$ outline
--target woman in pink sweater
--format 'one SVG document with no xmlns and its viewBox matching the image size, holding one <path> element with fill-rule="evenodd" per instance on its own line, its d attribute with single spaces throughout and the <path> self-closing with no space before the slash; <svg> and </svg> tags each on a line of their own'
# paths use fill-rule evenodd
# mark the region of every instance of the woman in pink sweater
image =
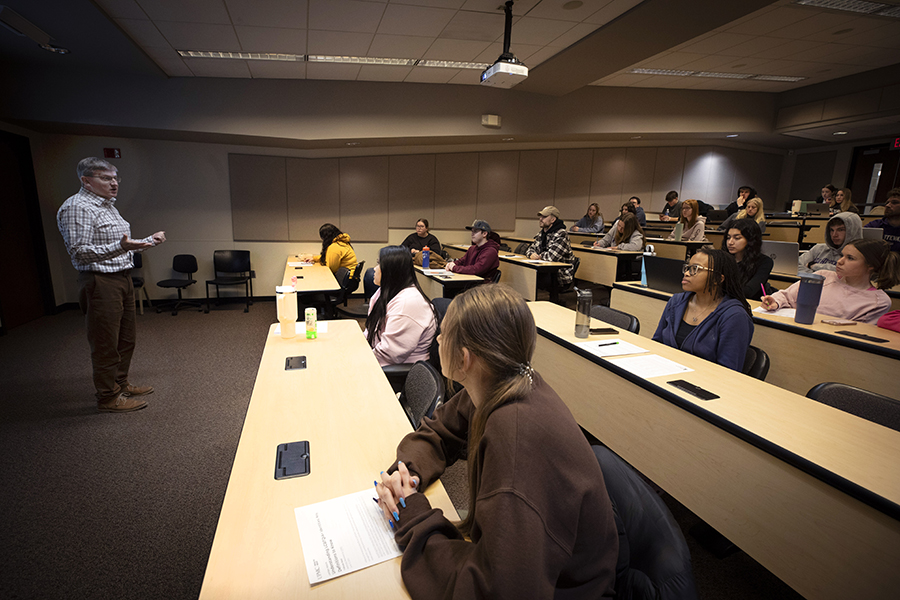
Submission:
<svg viewBox="0 0 900 600">
<path fill-rule="evenodd" d="M 380 365 L 412 363 L 421 360 L 428 360 L 430 348 L 437 329 L 437 321 L 433 306 L 417 283 L 411 255 L 408 249 L 403 246 L 388 246 L 381 249 L 378 263 L 375 268 L 375 284 L 381 286 L 370 300 L 365 335 Z"/>
<path fill-rule="evenodd" d="M 891 300 L 883 290 L 895 286 L 900 280 L 900 255 L 890 251 L 890 244 L 882 240 L 860 239 L 847 244 L 843 248 L 834 273 L 827 271 L 819 272 L 825 279 L 817 312 L 825 315 L 873 324 L 891 308 Z M 799 290 L 799 281 L 786 289 L 762 298 L 762 308 L 773 311 L 781 307 L 795 307 Z"/>
</svg>

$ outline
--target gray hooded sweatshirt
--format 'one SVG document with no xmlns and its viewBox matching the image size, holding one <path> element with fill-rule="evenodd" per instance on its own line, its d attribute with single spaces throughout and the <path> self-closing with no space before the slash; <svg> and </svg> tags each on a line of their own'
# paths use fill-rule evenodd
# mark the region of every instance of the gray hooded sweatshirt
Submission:
<svg viewBox="0 0 900 600">
<path fill-rule="evenodd" d="M 830 219 L 826 228 L 826 241 L 815 245 L 809 250 L 799 257 L 798 273 L 810 273 L 820 270 L 836 271 L 836 262 L 841 258 L 841 251 L 848 243 L 862 238 L 862 223 L 858 214 L 847 211 L 839 213 Z M 838 247 L 833 244 L 829 231 L 832 224 L 839 221 L 843 222 L 846 229 L 846 235 L 843 244 Z"/>
</svg>

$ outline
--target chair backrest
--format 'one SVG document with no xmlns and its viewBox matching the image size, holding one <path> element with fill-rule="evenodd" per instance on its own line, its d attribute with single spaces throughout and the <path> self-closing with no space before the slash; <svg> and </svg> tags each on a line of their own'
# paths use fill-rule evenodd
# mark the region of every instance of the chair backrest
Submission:
<svg viewBox="0 0 900 600">
<path fill-rule="evenodd" d="M 509 245 L 505 243 L 500 243 L 498 249 L 499 251 L 510 252 L 511 252 L 511 249 Z"/>
<path fill-rule="evenodd" d="M 613 508 L 619 536 L 619 558 L 616 568 L 615 597 L 637 600 L 695 600 L 697 596 L 696 584 L 693 576 L 689 549 L 678 524 L 662 500 L 631 466 L 604 446 L 592 446 L 600 465 L 604 480 Z"/>
<path fill-rule="evenodd" d="M 443 401 L 445 388 L 442 376 L 428 361 L 418 361 L 410 370 L 406 378 L 399 400 L 413 427 L 417 429 L 425 416 L 431 417 L 436 407 Z"/>
<path fill-rule="evenodd" d="M 640 324 L 638 319 L 632 315 L 603 305 L 594 305 L 591 309 L 591 317 L 601 320 L 605 322 L 633 333 L 638 334 L 640 330 Z"/>
<path fill-rule="evenodd" d="M 139 252 L 134 252 L 132 256 L 133 262 L 133 269 L 142 269 L 142 257 L 143 253 Z"/>
<path fill-rule="evenodd" d="M 527 250 L 530 246 L 531 244 L 527 242 L 523 242 L 519 244 L 518 244 L 516 248 L 515 253 L 520 255 L 524 255 Z"/>
<path fill-rule="evenodd" d="M 575 256 L 572 263 L 573 265 L 572 276 L 574 277 L 577 272 L 581 262 L 579 257 Z"/>
<path fill-rule="evenodd" d="M 350 271 L 345 267 L 339 267 L 335 274 L 335 279 L 340 287 L 341 288 L 331 295 L 331 299 L 339 302 L 343 302 L 343 300 L 346 296 L 350 278 Z"/>
<path fill-rule="evenodd" d="M 895 430 L 900 431 L 900 401 L 850 385 L 833 382 L 827 382 L 816 385 L 807 393 L 807 397 L 870 421 Z"/>
<path fill-rule="evenodd" d="M 196 259 L 194 255 L 186 254 L 180 254 L 173 257 L 173 270 L 179 273 L 188 274 L 188 279 L 193 279 L 190 275 L 198 271 L 198 267 Z"/>
<path fill-rule="evenodd" d="M 374 282 L 374 267 L 373 267 L 366 270 L 363 277 L 364 295 L 367 301 L 372 297 L 379 287 Z"/>
<path fill-rule="evenodd" d="M 245 273 L 249 276 L 251 268 L 250 261 L 250 252 L 243 250 L 216 250 L 214 253 L 214 270 L 218 273 Z"/>
<path fill-rule="evenodd" d="M 750 345 L 747 350 L 744 364 L 741 373 L 764 381 L 770 367 L 770 362 L 767 353 L 760 348 Z"/>
<path fill-rule="evenodd" d="M 500 269 L 497 269 L 493 275 L 491 279 L 492 284 L 493 283 L 499 283 L 502 273 Z"/>
<path fill-rule="evenodd" d="M 354 293 L 358 288 L 360 284 L 365 263 L 365 260 L 360 262 L 358 262 L 353 272 L 350 276 L 348 282 L 346 294 L 348 295 Z"/>
<path fill-rule="evenodd" d="M 431 301 L 435 311 L 437 322 L 436 332 L 429 350 L 429 361 L 436 369 L 440 373 L 442 372 L 439 351 L 439 346 L 437 338 L 441 330 L 441 324 L 452 299 L 444 298 L 436 298 Z"/>
</svg>

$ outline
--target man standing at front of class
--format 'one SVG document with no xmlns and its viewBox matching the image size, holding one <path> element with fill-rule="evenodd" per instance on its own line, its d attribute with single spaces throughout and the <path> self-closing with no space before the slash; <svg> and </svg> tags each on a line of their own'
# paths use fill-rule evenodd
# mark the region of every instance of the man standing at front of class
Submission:
<svg viewBox="0 0 900 600">
<path fill-rule="evenodd" d="M 73 264 L 78 271 L 79 305 L 86 317 L 87 336 L 89 341 L 98 409 L 103 412 L 130 412 L 146 407 L 148 403 L 140 397 L 154 392 L 152 387 L 132 385 L 128 380 L 128 372 L 135 345 L 135 300 L 131 274 L 133 253 L 165 242 L 165 232 L 161 231 L 141 240 L 132 240 L 130 224 L 122 218 L 115 206 L 120 179 L 116 168 L 106 161 L 92 157 L 79 161 L 77 171 L 82 188 L 62 204 L 57 215 L 57 224 Z"/>
</svg>

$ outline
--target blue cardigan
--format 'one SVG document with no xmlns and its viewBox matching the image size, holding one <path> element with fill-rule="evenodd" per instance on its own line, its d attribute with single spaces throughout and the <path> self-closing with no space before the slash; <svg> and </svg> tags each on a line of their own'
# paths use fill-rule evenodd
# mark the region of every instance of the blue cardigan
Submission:
<svg viewBox="0 0 900 600">
<path fill-rule="evenodd" d="M 726 296 L 711 314 L 704 319 L 686 338 L 681 350 L 740 372 L 742 372 L 747 349 L 751 341 L 754 327 L 751 317 L 739 301 Z M 656 331 L 652 339 L 677 349 L 676 333 L 685 313 L 692 292 L 684 292 L 673 296 L 668 302 Z"/>
</svg>

